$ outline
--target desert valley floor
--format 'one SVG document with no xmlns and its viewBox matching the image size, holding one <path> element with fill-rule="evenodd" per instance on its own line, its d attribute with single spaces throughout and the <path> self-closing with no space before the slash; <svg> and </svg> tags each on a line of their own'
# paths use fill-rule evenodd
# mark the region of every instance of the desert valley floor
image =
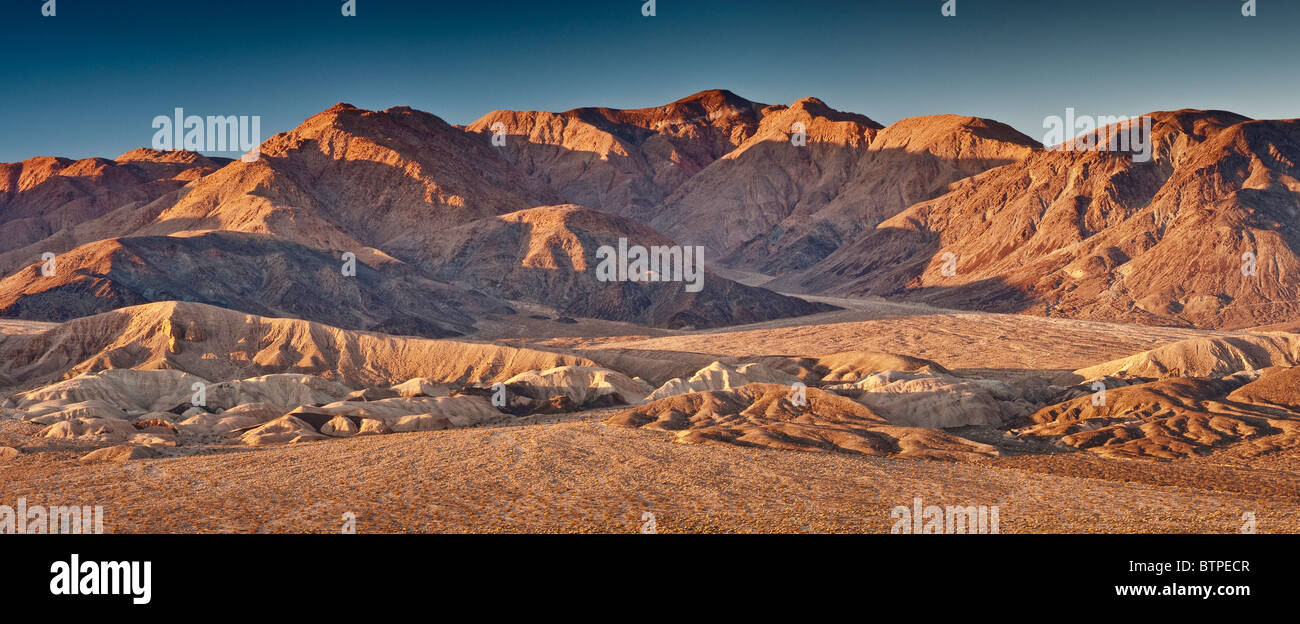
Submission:
<svg viewBox="0 0 1300 624">
<path fill-rule="evenodd" d="M 0 419 L 0 444 L 22 451 L 0 462 L 0 489 L 6 502 L 25 497 L 29 504 L 103 504 L 107 532 L 338 532 L 344 513 L 355 513 L 357 532 L 638 532 L 645 512 L 653 512 L 658 532 L 890 532 L 890 509 L 921 497 L 927 505 L 999 505 L 1001 532 L 1237 532 L 1247 511 L 1255 515 L 1259 532 L 1300 532 L 1300 446 L 1267 441 L 1296 435 L 1290 428 L 1170 459 L 1090 452 L 1046 438 L 1012 435 L 1007 426 L 969 425 L 943 430 L 973 444 L 997 449 L 950 461 L 857 453 L 833 446 L 797 449 L 716 434 L 731 443 L 685 443 L 681 432 L 618 425 L 610 420 L 628 406 L 605 406 L 570 413 L 505 416 L 457 428 L 332 439 L 311 434 L 291 444 L 243 444 L 236 440 L 162 446 L 149 456 L 119 461 L 81 461 L 104 441 L 75 435 L 34 437 L 43 425 L 14 418 Z M 945 368 L 950 375 L 1022 384 L 1029 378 L 1048 380 L 1161 347 L 1264 334 L 1152 327 L 1001 314 L 960 312 L 874 299 L 820 299 L 843 310 L 719 330 L 674 331 L 608 321 L 555 322 L 553 311 L 520 303 L 518 314 L 482 324 L 472 340 L 580 355 L 616 369 L 636 358 L 635 372 L 646 375 L 648 362 L 666 362 L 663 377 L 718 362 L 734 364 L 761 356 L 872 351 L 922 358 Z M 1 347 L 58 325 L 5 320 L 0 331 Z M 220 332 L 206 316 L 198 323 L 214 343 Z M 1207 352 L 1198 347 L 1182 356 L 1191 367 Z"/>
</svg>

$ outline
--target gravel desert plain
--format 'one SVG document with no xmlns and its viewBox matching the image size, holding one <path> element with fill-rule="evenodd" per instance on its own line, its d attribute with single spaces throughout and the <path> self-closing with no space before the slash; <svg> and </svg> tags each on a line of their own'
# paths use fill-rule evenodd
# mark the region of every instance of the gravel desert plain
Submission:
<svg viewBox="0 0 1300 624">
<path fill-rule="evenodd" d="M 979 532 L 1300 532 L 1300 120 L 1254 120 L 1227 111 L 1181 110 L 1146 114 L 1148 159 L 1100 148 L 1138 124 L 1108 124 L 1075 149 L 1049 147 L 995 120 L 951 115 L 912 117 L 887 126 L 812 98 L 772 106 L 713 89 L 656 108 L 493 112 L 464 127 L 404 106 L 375 112 L 340 103 L 263 142 L 255 158 L 231 160 L 141 147 L 115 159 L 38 157 L 0 167 L 0 493 L 31 505 L 103 505 L 105 532 L 911 532 L 954 531 L 923 509 L 979 509 Z"/>
</svg>

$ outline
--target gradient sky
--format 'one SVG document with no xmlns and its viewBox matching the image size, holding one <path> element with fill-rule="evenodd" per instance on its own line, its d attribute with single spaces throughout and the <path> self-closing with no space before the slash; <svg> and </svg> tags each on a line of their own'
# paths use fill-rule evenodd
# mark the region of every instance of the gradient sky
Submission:
<svg viewBox="0 0 1300 624">
<path fill-rule="evenodd" d="M 998 119 L 1041 141 L 1043 119 L 1073 106 L 1079 114 L 1126 115 L 1180 108 L 1221 108 L 1258 118 L 1300 117 L 1300 0 L 1257 0 L 1259 17 L 1241 17 L 1242 0 L 957 0 L 958 16 L 940 17 L 941 0 L 730 0 L 657 0 L 657 17 L 641 16 L 642 0 L 425 1 L 357 0 L 357 17 L 340 16 L 341 0 L 119 0 L 57 0 L 57 17 L 41 17 L 42 0 L 0 0 L 0 86 L 0 163 L 42 155 L 111 157 L 151 142 L 151 120 L 178 107 L 197 115 L 261 115 L 264 139 L 341 100 L 371 110 L 406 104 L 463 125 L 494 109 L 564 110 L 581 106 L 641 107 L 663 104 L 703 89 L 726 88 L 755 101 L 787 104 L 803 96 L 817 96 L 835 108 L 864 114 L 884 124 L 921 114 L 956 113 Z"/>
</svg>

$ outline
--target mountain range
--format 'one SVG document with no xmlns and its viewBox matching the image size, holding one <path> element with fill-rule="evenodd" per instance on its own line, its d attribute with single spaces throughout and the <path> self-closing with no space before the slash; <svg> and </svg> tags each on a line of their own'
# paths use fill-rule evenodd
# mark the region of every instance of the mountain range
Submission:
<svg viewBox="0 0 1300 624">
<path fill-rule="evenodd" d="M 261 143 L 259 159 L 249 162 L 140 148 L 112 160 L 40 158 L 0 166 L 0 316 L 59 321 L 157 301 L 194 301 L 263 316 L 300 318 L 348 329 L 436 337 L 472 334 L 479 319 L 510 317 L 522 303 L 548 306 L 559 314 L 671 328 L 709 328 L 828 312 L 835 307 L 795 296 L 881 296 L 951 308 L 1204 328 L 1237 328 L 1299 321 L 1300 120 L 1253 120 L 1225 111 L 1152 112 L 1153 159 L 1142 163 L 1121 152 L 1054 150 L 996 120 L 948 115 L 914 117 L 886 126 L 811 98 L 770 106 L 718 89 L 645 109 L 582 108 L 563 112 L 495 111 L 462 128 L 407 106 L 372 112 L 340 103 Z M 675 282 L 599 281 L 592 270 L 598 249 L 622 239 L 645 245 L 699 245 L 712 269 L 698 293 Z M 57 254 L 55 274 L 43 274 L 42 253 Z M 349 255 L 356 260 L 355 276 L 339 271 Z"/>
</svg>

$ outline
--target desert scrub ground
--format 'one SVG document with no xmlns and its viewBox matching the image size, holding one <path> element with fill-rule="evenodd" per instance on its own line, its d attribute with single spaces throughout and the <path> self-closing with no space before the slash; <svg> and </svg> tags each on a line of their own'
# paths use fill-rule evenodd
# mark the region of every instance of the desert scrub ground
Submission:
<svg viewBox="0 0 1300 624">
<path fill-rule="evenodd" d="M 1300 532 L 1300 486 L 1294 454 L 1265 469 L 1246 469 L 1204 461 L 1155 462 L 1101 459 L 1078 452 L 1003 457 L 972 463 L 864 457 L 840 453 L 796 452 L 726 445 L 685 445 L 660 432 L 609 427 L 599 421 L 611 412 L 604 410 L 516 425 L 367 437 L 261 448 L 215 448 L 197 456 L 82 465 L 77 446 L 9 459 L 0 472 L 0 491 L 7 502 L 24 496 L 30 503 L 104 505 L 107 532 L 338 532 L 347 511 L 356 514 L 358 532 L 639 532 L 644 512 L 654 513 L 657 532 L 810 532 L 889 533 L 892 508 L 920 497 L 928 505 L 999 505 L 1001 532 L 1237 532 L 1244 512 L 1255 512 L 1259 532 Z"/>
</svg>

